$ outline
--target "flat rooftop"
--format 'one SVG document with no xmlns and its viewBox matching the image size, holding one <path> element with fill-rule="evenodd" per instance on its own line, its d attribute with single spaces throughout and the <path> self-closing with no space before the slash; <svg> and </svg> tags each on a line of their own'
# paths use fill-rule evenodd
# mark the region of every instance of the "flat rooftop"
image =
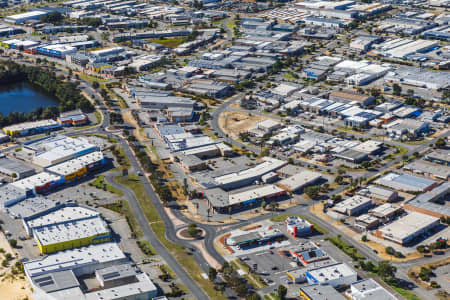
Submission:
<svg viewBox="0 0 450 300">
<path fill-rule="evenodd" d="M 26 191 L 29 190 L 34 190 L 34 188 L 38 186 L 42 186 L 49 183 L 58 181 L 62 178 L 60 176 L 56 175 L 46 172 L 42 172 L 31 176 L 14 182 L 9 185 L 11 185 L 22 189 Z"/>
<path fill-rule="evenodd" d="M 422 191 L 437 183 L 435 181 L 421 177 L 405 174 L 397 174 L 392 172 L 376 180 L 375 183 L 385 186 L 405 191 Z"/>
<path fill-rule="evenodd" d="M 306 295 L 309 299 L 316 300 L 345 300 L 346 298 L 336 291 L 332 286 L 328 285 L 324 285 L 314 284 L 315 285 L 310 285 L 301 287 L 300 289 L 300 293 L 302 293 Z"/>
<path fill-rule="evenodd" d="M 410 212 L 408 215 L 380 229 L 384 236 L 392 236 L 397 239 L 403 240 L 419 231 L 436 222 L 440 219 L 431 216 L 416 212 Z"/>
<path fill-rule="evenodd" d="M 31 277 L 66 269 L 76 269 L 90 264 L 94 265 L 102 263 L 125 260 L 127 260 L 127 258 L 120 248 L 118 244 L 114 243 L 103 243 L 70 250 L 61 251 L 54 254 L 47 255 L 24 263 L 24 267 L 27 274 Z"/>
<path fill-rule="evenodd" d="M 306 185 L 313 183 L 322 178 L 322 177 L 321 173 L 307 170 L 303 170 L 302 172 L 296 174 L 282 180 L 277 183 L 278 185 L 294 191 L 303 187 Z"/>
<path fill-rule="evenodd" d="M 66 176 L 72 174 L 89 165 L 103 160 L 104 156 L 102 152 L 96 151 L 85 155 L 78 157 L 56 165 L 46 168 L 47 171 L 53 173 L 63 176 Z"/>
<path fill-rule="evenodd" d="M 81 220 L 71 221 L 70 223 L 50 224 L 46 226 L 38 227 L 33 228 L 33 234 L 40 243 L 42 245 L 50 245 L 63 242 L 76 240 L 88 237 L 99 236 L 110 236 L 110 231 L 107 227 L 106 223 L 99 216 L 94 218 Z"/>
<path fill-rule="evenodd" d="M 58 205 L 62 203 L 66 202 L 66 200 L 55 199 L 38 195 L 38 196 L 30 198 L 25 199 L 5 209 L 6 212 L 12 216 L 20 218 L 27 218 L 35 216 L 35 215 L 45 211 Z"/>
<path fill-rule="evenodd" d="M 372 278 L 368 278 L 357 281 L 351 285 L 352 298 L 356 300 L 395 300 L 399 299 L 395 297 L 385 289 Z"/>
<path fill-rule="evenodd" d="M 287 162 L 272 158 L 264 157 L 263 162 L 253 167 L 239 172 L 228 174 L 221 176 L 213 178 L 219 185 L 224 185 L 228 184 L 249 178 L 257 177 L 273 171 L 278 169 L 287 164 Z"/>
</svg>

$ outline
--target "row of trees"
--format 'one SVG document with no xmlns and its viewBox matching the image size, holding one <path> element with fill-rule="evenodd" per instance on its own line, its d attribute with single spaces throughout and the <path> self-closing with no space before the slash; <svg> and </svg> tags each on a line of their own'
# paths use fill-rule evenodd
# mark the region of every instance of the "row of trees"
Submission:
<svg viewBox="0 0 450 300">
<path fill-rule="evenodd" d="M 93 111 L 93 106 L 81 93 L 77 82 L 69 82 L 62 76 L 57 77 L 52 71 L 38 67 L 22 65 L 12 62 L 6 62 L 0 65 L 0 85 L 9 85 L 17 83 L 27 82 L 41 89 L 45 92 L 55 97 L 59 103 L 58 107 L 38 108 L 28 113 L 16 112 L 11 113 L 6 116 L 0 115 L 0 126 L 2 127 L 17 123 L 28 121 L 33 121 L 43 119 L 56 118 L 60 112 L 68 111 L 78 108 L 86 112 Z"/>
</svg>

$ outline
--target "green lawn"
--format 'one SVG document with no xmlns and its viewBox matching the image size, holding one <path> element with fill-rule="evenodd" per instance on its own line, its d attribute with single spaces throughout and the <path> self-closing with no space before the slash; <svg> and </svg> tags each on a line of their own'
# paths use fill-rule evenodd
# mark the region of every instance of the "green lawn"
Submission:
<svg viewBox="0 0 450 300">
<path fill-rule="evenodd" d="M 175 48 L 182 44 L 186 42 L 186 38 L 182 37 L 184 38 L 179 38 L 161 39 L 154 39 L 148 40 L 151 42 L 160 44 L 166 46 L 166 47 Z"/>
<path fill-rule="evenodd" d="M 365 259 L 365 256 L 363 255 L 352 246 L 343 241 L 340 237 L 336 236 L 338 237 L 331 237 L 325 238 L 328 240 L 341 250 L 355 261 L 357 261 L 361 259 Z"/>
<path fill-rule="evenodd" d="M 152 256 L 157 254 L 156 250 L 153 247 L 148 241 L 144 240 L 139 240 L 138 239 L 137 244 L 143 253 L 148 256 Z"/>
<path fill-rule="evenodd" d="M 138 176 L 131 174 L 127 177 L 117 176 L 113 180 L 131 189 L 134 193 L 153 231 L 160 241 L 184 268 L 203 290 L 208 295 L 210 299 L 227 299 L 222 293 L 215 290 L 214 288 L 214 284 L 207 279 L 204 278 L 200 275 L 204 272 L 197 264 L 194 259 L 185 248 L 166 239 L 165 232 L 165 227 L 153 204 L 150 200 L 143 186 L 140 181 Z"/>
<path fill-rule="evenodd" d="M 283 214 L 271 218 L 269 219 L 273 222 L 281 222 L 285 221 L 288 216 L 296 216 L 306 220 L 307 221 L 312 224 L 313 224 L 315 230 L 320 233 L 323 234 L 327 234 L 328 232 L 326 229 L 320 226 L 306 217 L 296 214 Z"/>
<path fill-rule="evenodd" d="M 131 167 L 128 157 L 125 155 L 124 150 L 120 147 L 116 146 L 112 151 L 112 152 L 120 166 L 123 167 L 127 168 Z"/>
<path fill-rule="evenodd" d="M 398 287 L 392 286 L 393 289 L 397 292 L 403 297 L 407 300 L 422 300 L 412 292 L 408 290 Z"/>
<path fill-rule="evenodd" d="M 226 23 L 226 27 L 230 29 L 231 30 L 232 30 L 237 26 L 236 21 L 237 20 L 230 20 L 230 21 Z"/>
<path fill-rule="evenodd" d="M 86 74 L 80 73 L 82 74 L 78 74 L 79 78 L 83 80 L 91 83 L 96 82 L 100 83 L 108 81 L 107 79 L 101 78 Z"/>
<path fill-rule="evenodd" d="M 97 124 L 101 123 L 102 121 L 102 115 L 99 111 L 95 111 L 94 113 L 96 120 Z"/>
<path fill-rule="evenodd" d="M 96 189 L 101 189 L 120 196 L 123 196 L 123 192 L 118 189 L 115 187 L 106 183 L 104 179 L 104 175 L 100 175 L 95 177 L 97 178 L 93 181 L 89 183 L 89 185 L 98 188 Z"/>
</svg>

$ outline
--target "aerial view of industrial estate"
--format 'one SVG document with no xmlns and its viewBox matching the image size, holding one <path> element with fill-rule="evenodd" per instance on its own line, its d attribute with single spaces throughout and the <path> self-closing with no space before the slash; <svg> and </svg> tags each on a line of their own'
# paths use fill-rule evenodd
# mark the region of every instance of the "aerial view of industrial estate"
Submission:
<svg viewBox="0 0 450 300">
<path fill-rule="evenodd" d="M 288 300 L 450 300 L 450 0 L 15 0 L 0 0 L 0 300 L 124 300 L 205 299 Z"/>
</svg>

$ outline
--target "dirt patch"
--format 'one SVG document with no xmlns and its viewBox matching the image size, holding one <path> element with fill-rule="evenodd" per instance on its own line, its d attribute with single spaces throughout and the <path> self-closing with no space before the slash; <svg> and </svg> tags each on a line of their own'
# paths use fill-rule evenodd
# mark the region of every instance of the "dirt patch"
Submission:
<svg viewBox="0 0 450 300">
<path fill-rule="evenodd" d="M 3 278 L 0 282 L 0 299 L 19 300 L 27 299 L 28 296 L 32 293 L 30 284 L 28 282 L 25 278 L 21 279 L 21 278 L 12 277 L 8 274 L 3 276 Z"/>
<path fill-rule="evenodd" d="M 426 282 L 422 280 L 421 279 L 418 275 L 419 274 L 422 267 L 434 269 L 440 267 L 445 266 L 450 264 L 450 257 L 447 257 L 447 258 L 431 263 L 421 265 L 412 267 L 408 272 L 408 276 L 418 284 L 424 288 L 429 290 L 432 289 L 429 282 Z"/>
<path fill-rule="evenodd" d="M 251 129 L 254 128 L 257 123 L 267 119 L 269 119 L 265 117 L 241 112 L 224 112 L 219 115 L 218 123 L 220 128 L 227 134 L 231 137 L 235 139 L 239 138 L 239 133 L 246 132 Z"/>
<path fill-rule="evenodd" d="M 244 228 L 243 230 L 245 231 L 249 231 L 262 227 L 262 225 L 251 225 L 249 226 Z"/>
<path fill-rule="evenodd" d="M 228 233 L 224 235 L 219 238 L 219 240 L 220 246 L 227 250 L 230 254 L 233 254 L 234 252 L 232 248 L 226 244 L 226 239 L 231 236 L 231 233 Z"/>
<path fill-rule="evenodd" d="M 418 251 L 406 254 L 404 258 L 398 258 L 392 255 L 386 253 L 386 246 L 375 242 L 370 240 L 366 242 L 364 242 L 360 241 L 378 252 L 378 256 L 384 260 L 389 260 L 393 262 L 403 262 L 420 258 L 424 257 L 422 253 L 416 252 Z"/>
<path fill-rule="evenodd" d="M 133 130 L 133 133 L 136 138 L 141 142 L 150 141 L 145 135 L 145 133 L 142 128 L 140 128 L 137 122 L 133 116 L 131 112 L 127 111 L 129 112 L 124 112 L 122 115 L 124 121 L 135 126 L 136 129 Z"/>
<path fill-rule="evenodd" d="M 316 204 L 312 206 L 311 205 L 310 211 L 314 214 L 321 218 L 322 219 L 326 221 L 332 221 L 333 219 L 329 216 L 323 212 L 324 206 L 324 204 L 320 202 Z"/>
</svg>

